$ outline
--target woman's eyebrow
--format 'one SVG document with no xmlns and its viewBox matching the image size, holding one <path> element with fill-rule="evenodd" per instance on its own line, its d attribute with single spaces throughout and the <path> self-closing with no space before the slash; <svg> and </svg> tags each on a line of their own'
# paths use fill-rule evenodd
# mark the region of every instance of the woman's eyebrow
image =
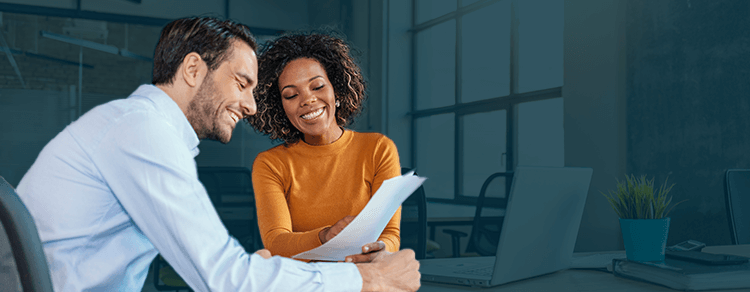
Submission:
<svg viewBox="0 0 750 292">
<path fill-rule="evenodd" d="M 308 78 L 308 82 L 309 82 L 317 78 L 322 78 L 322 76 L 320 75 L 318 75 L 313 77 L 309 79 Z M 291 84 L 286 86 L 285 86 L 279 91 L 282 91 L 287 88 L 290 87 L 296 87 L 295 85 Z"/>
</svg>

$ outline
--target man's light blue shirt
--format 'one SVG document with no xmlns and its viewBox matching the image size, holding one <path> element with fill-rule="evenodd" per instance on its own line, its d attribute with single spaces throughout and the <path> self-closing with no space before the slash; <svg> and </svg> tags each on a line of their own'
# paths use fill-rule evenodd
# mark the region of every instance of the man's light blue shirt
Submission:
<svg viewBox="0 0 750 292">
<path fill-rule="evenodd" d="M 141 291 L 150 263 L 159 252 L 195 291 L 360 291 L 363 280 L 354 264 L 310 264 L 279 257 L 267 259 L 246 252 L 235 238 L 229 236 L 198 177 L 194 158 L 198 155 L 199 139 L 180 108 L 166 93 L 153 85 L 141 85 L 129 98 L 110 102 L 92 109 L 66 128 L 47 144 L 19 184 L 17 191 L 32 215 L 38 228 L 56 291 Z"/>
</svg>

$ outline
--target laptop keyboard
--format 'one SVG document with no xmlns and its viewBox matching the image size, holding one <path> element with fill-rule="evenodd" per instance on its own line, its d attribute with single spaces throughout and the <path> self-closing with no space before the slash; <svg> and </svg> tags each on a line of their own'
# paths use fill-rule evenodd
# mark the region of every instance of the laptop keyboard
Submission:
<svg viewBox="0 0 750 292">
<path fill-rule="evenodd" d="M 463 274 L 481 276 L 492 276 L 493 269 L 493 265 L 488 267 L 476 268 L 464 270 L 456 271 L 455 273 L 459 274 Z"/>
</svg>

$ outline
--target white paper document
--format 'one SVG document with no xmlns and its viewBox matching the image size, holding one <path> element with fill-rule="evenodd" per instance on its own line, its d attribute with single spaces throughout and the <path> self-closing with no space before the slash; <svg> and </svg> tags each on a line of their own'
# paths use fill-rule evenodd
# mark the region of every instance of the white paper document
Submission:
<svg viewBox="0 0 750 292">
<path fill-rule="evenodd" d="M 403 175 L 385 180 L 361 212 L 356 216 L 354 220 L 332 239 L 321 246 L 293 256 L 293 258 L 332 261 L 343 261 L 347 256 L 361 253 L 362 246 L 377 240 L 387 224 L 403 202 L 427 179 L 413 175 L 413 171 Z"/>
</svg>

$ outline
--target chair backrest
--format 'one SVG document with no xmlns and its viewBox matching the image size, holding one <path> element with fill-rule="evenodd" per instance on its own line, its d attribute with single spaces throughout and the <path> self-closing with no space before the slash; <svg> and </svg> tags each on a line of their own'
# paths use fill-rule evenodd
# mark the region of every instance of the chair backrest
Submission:
<svg viewBox="0 0 750 292">
<path fill-rule="evenodd" d="M 259 233 L 255 207 L 254 194 L 252 184 L 252 172 L 247 167 L 198 167 L 198 171 L 199 179 L 206 189 L 209 196 L 223 223 L 228 230 L 230 234 L 239 240 L 241 244 L 248 252 L 252 252 L 264 248 Z"/>
<path fill-rule="evenodd" d="M 501 177 L 505 179 L 505 188 L 506 199 L 502 207 L 507 204 L 507 199 L 510 189 L 510 183 L 512 180 L 513 172 L 499 172 L 491 174 L 484 182 L 478 197 L 471 235 L 467 247 L 467 252 L 475 252 L 483 256 L 494 256 L 496 252 L 502 225 L 503 223 L 503 218 L 491 217 L 483 217 L 482 212 L 484 205 L 487 190 L 493 180 Z"/>
<path fill-rule="evenodd" d="M 36 226 L 30 214 L 12 187 L 5 179 L 0 176 L 0 220 L 8 237 L 18 272 L 19 277 L 24 291 L 53 291 L 49 269 Z"/>
<path fill-rule="evenodd" d="M 213 203 L 216 207 L 220 207 L 227 202 L 231 205 L 238 203 L 254 204 L 252 181 L 252 174 L 249 168 L 243 167 L 198 167 L 198 171 L 199 179 L 206 189 Z"/>
<path fill-rule="evenodd" d="M 725 176 L 725 198 L 729 224 L 730 235 L 732 244 L 750 244 L 750 169 L 727 169 Z"/>
<path fill-rule="evenodd" d="M 426 202 L 424 187 L 420 186 L 417 190 L 408 197 L 402 204 L 401 239 L 401 244 L 402 248 L 410 248 L 414 250 L 416 259 L 424 259 L 426 255 L 427 227 Z M 402 174 L 408 173 L 412 169 L 406 168 L 401 169 Z"/>
</svg>

